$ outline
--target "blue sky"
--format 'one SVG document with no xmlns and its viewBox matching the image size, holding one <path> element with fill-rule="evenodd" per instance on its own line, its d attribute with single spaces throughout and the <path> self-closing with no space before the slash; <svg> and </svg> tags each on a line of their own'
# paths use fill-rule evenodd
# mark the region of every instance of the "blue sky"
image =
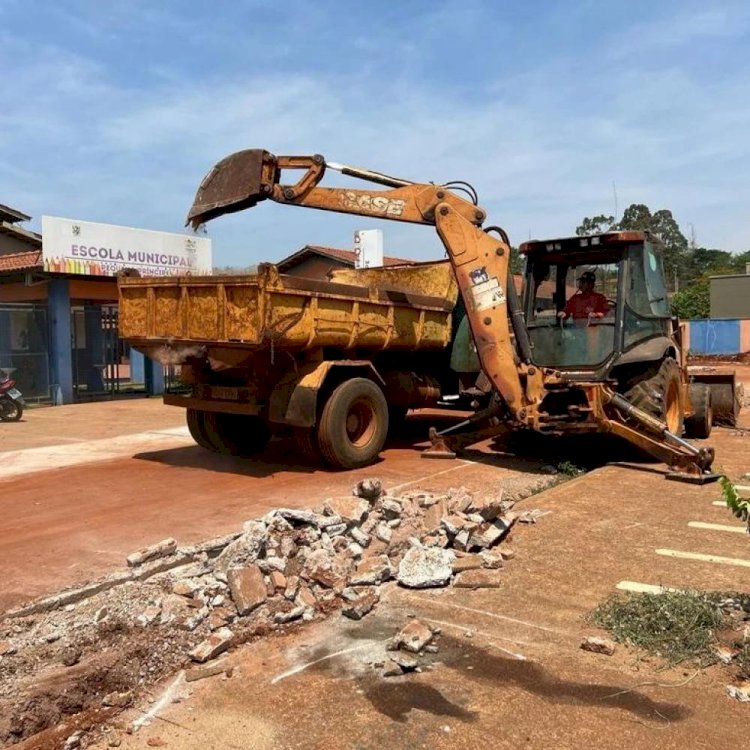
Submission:
<svg viewBox="0 0 750 750">
<path fill-rule="evenodd" d="M 420 181 L 467 180 L 476 186 L 491 223 L 505 226 L 513 241 L 570 234 L 584 215 L 614 212 L 613 182 L 620 212 L 632 202 L 672 209 L 686 236 L 693 230 L 698 244 L 735 251 L 749 249 L 750 167 L 750 3 L 578 0 L 516 3 L 483 0 L 361 3 L 337 1 L 127 2 L 0 0 L 0 67 L 3 71 L 3 104 L 0 110 L 0 201 L 35 215 L 34 229 L 44 214 L 179 232 L 199 181 L 214 162 L 240 148 L 261 147 L 278 154 L 312 153 Z M 240 265 L 278 259 L 308 243 L 351 248 L 354 229 L 381 227 L 387 254 L 424 259 L 443 255 L 434 230 L 266 204 L 210 223 L 215 263 Z"/>
</svg>

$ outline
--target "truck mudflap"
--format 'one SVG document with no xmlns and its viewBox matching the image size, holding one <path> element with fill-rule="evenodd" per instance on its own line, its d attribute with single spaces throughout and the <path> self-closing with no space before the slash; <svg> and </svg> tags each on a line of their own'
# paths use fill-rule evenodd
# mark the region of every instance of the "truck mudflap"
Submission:
<svg viewBox="0 0 750 750">
<path fill-rule="evenodd" d="M 717 368 L 704 366 L 688 367 L 688 375 L 690 383 L 702 383 L 709 386 L 711 393 L 711 403 L 713 414 L 713 423 L 721 425 L 736 426 L 742 404 L 743 390 L 742 384 L 736 382 L 736 375 L 734 371 L 722 371 Z"/>
</svg>

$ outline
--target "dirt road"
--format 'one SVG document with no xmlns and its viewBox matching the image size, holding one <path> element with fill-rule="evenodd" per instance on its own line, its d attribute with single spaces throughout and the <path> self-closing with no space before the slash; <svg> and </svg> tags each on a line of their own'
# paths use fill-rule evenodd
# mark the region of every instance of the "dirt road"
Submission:
<svg viewBox="0 0 750 750">
<path fill-rule="evenodd" d="M 419 484 L 436 475 L 444 476 L 449 484 L 486 487 L 488 482 L 511 488 L 529 485 L 524 476 L 540 468 L 542 460 L 502 459 L 476 448 L 472 459 L 447 462 L 422 460 L 414 446 L 420 444 L 435 418 L 428 415 L 410 420 L 407 432 L 384 452 L 380 464 L 356 472 L 336 472 L 297 463 L 292 443 L 277 441 L 255 459 L 246 460 L 214 455 L 194 445 L 180 425 L 181 412 L 150 402 L 139 416 L 137 401 L 126 404 L 94 404 L 71 407 L 83 430 L 69 431 L 70 436 L 83 433 L 86 439 L 64 445 L 42 445 L 55 410 L 42 411 L 46 420 L 30 438 L 36 448 L 3 454 L 5 470 L 14 472 L 5 479 L 0 465 L 0 494 L 3 512 L 0 518 L 0 564 L 5 580 L 0 595 L 0 612 L 33 598 L 86 581 L 123 566 L 127 553 L 167 537 L 173 537 L 183 546 L 237 530 L 245 520 L 257 517 L 276 506 L 309 507 L 332 495 L 347 494 L 358 479 L 375 474 L 390 488 Z M 126 424 L 151 428 L 137 433 L 115 434 L 106 407 L 126 412 Z M 32 411 L 27 418 L 32 424 L 38 413 Z M 100 437 L 96 437 L 96 423 L 100 422 Z"/>
</svg>

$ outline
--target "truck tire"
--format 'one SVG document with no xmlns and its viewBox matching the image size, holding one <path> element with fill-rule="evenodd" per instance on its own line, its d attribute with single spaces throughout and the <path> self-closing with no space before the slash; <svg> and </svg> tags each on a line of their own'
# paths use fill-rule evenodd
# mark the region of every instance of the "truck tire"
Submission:
<svg viewBox="0 0 750 750">
<path fill-rule="evenodd" d="M 264 449 L 270 440 L 271 432 L 267 424 L 259 417 L 252 415 L 247 415 L 212 412 L 204 412 L 204 422 L 206 435 L 213 451 L 221 454 L 242 457 L 247 457 L 257 453 Z"/>
<path fill-rule="evenodd" d="M 205 449 L 214 451 L 215 449 L 209 438 L 206 428 L 204 418 L 205 412 L 194 409 L 186 409 L 186 418 L 187 426 L 192 437 L 196 444 Z"/>
<path fill-rule="evenodd" d="M 313 427 L 306 428 L 302 427 L 295 427 L 292 432 L 294 443 L 301 458 L 304 463 L 317 464 L 321 462 L 322 456 L 318 444 L 317 429 Z"/>
<path fill-rule="evenodd" d="M 692 383 L 690 386 L 690 398 L 695 411 L 693 415 L 685 418 L 685 426 L 686 436 L 690 438 L 705 439 L 709 437 L 712 429 L 713 417 L 713 413 L 711 393 L 711 388 L 707 384 L 701 383 Z"/>
<path fill-rule="evenodd" d="M 678 436 L 682 436 L 684 419 L 684 410 L 681 397 L 681 382 L 679 366 L 673 358 L 667 357 L 658 364 L 647 369 L 637 378 L 632 378 L 624 395 L 633 405 L 654 416 L 666 423 L 669 431 Z"/>
<path fill-rule="evenodd" d="M 334 389 L 322 409 L 318 427 L 318 443 L 323 459 L 334 468 L 350 469 L 365 466 L 374 462 L 382 449 L 388 432 L 388 405 L 382 390 L 373 382 L 365 378 L 353 378 L 343 382 Z"/>
</svg>

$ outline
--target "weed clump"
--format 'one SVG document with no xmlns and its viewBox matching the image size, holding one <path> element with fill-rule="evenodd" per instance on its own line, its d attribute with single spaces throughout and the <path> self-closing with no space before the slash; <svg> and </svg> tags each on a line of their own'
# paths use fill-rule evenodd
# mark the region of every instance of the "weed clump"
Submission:
<svg viewBox="0 0 750 750">
<path fill-rule="evenodd" d="M 610 631 L 617 641 L 639 647 L 663 658 L 671 665 L 687 661 L 695 662 L 702 666 L 707 666 L 717 661 L 713 647 L 716 641 L 715 634 L 724 622 L 724 614 L 720 605 L 722 595 L 693 592 L 674 592 L 666 590 L 657 594 L 620 594 L 612 596 L 596 608 L 591 616 L 592 622 Z"/>
</svg>

